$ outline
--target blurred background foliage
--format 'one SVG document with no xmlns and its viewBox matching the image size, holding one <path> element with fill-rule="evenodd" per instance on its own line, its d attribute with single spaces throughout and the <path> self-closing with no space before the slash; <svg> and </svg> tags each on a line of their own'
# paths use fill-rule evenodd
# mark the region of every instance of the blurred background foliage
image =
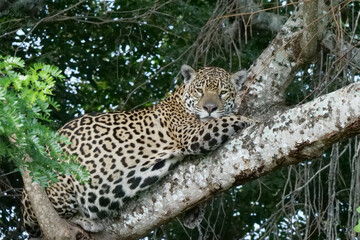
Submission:
<svg viewBox="0 0 360 240">
<path fill-rule="evenodd" d="M 64 81 L 56 81 L 53 99 L 59 103 L 59 110 L 53 111 L 51 116 L 54 122 L 51 126 L 55 130 L 67 121 L 84 113 L 129 110 L 154 104 L 162 99 L 182 81 L 178 74 L 181 65 L 185 63 L 197 68 L 206 65 L 222 67 L 232 72 L 249 67 L 274 38 L 276 32 L 243 25 L 247 23 L 247 17 L 239 14 L 247 11 L 241 3 L 251 1 L 221 0 L 166 0 L 153 1 L 149 0 L 126 1 L 122 0 L 0 0 L 0 54 L 21 57 L 27 65 L 39 62 L 56 66 L 66 75 Z M 192 230 L 186 229 L 179 218 L 151 232 L 148 239 L 257 239 L 328 239 L 330 232 L 327 221 L 335 220 L 337 237 L 343 239 L 353 236 L 351 230 L 358 217 L 352 210 L 352 205 L 359 205 L 360 196 L 353 191 L 358 185 L 354 179 L 358 150 L 357 137 L 336 146 L 326 152 L 318 159 L 277 171 L 267 176 L 230 190 L 207 202 L 205 219 L 199 227 Z M 330 51 L 322 49 L 316 62 L 300 69 L 287 93 L 287 104 L 293 105 L 341 87 L 355 81 L 357 69 L 348 67 L 335 82 L 328 78 L 335 67 L 343 71 L 343 66 Z M 20 198 L 22 185 L 20 175 L 5 158 L 0 163 L 0 239 L 26 239 L 27 235 L 21 227 Z M 359 1 L 343 1 L 340 21 L 342 36 L 357 42 L 360 31 L 357 22 L 359 11 Z M 272 8 L 268 12 L 287 19 L 295 8 L 288 0 L 256 0 L 257 5 L 262 8 Z M 336 209 L 337 216 L 332 217 L 329 208 Z"/>
</svg>

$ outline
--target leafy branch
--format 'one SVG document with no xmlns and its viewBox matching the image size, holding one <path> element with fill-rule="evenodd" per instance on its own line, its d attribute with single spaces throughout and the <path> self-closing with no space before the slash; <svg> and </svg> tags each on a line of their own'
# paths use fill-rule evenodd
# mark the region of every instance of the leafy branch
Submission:
<svg viewBox="0 0 360 240">
<path fill-rule="evenodd" d="M 73 175 L 80 181 L 85 181 L 88 177 L 88 173 L 78 165 L 76 158 L 63 152 L 60 144 L 70 144 L 68 140 L 51 129 L 45 124 L 51 122 L 50 115 L 52 108 L 58 110 L 59 105 L 53 100 L 51 96 L 56 80 L 62 80 L 64 77 L 59 69 L 53 66 L 37 63 L 26 69 L 24 61 L 17 57 L 4 57 L 0 56 L 0 161 L 7 159 L 15 163 L 18 169 L 22 172 L 27 168 L 31 173 L 33 180 L 37 181 L 43 186 L 56 182 L 58 174 L 69 174 Z M 33 161 L 29 162 L 23 161 L 28 154 Z M 62 162 L 57 160 L 62 158 Z"/>
</svg>

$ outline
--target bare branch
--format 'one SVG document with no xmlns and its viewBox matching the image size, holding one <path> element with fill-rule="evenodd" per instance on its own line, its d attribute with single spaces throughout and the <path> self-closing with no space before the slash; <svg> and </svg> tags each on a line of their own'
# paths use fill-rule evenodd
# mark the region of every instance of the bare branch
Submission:
<svg viewBox="0 0 360 240">
<path fill-rule="evenodd" d="M 27 37 L 29 37 L 32 32 L 37 28 L 37 26 L 43 22 L 56 17 L 57 16 L 70 10 L 85 2 L 87 0 L 81 0 L 81 1 L 59 12 L 53 15 L 42 19 L 35 24 L 32 28 L 24 37 L 22 41 L 19 45 L 15 50 L 14 56 L 15 54 L 15 57 L 19 49 L 25 41 Z"/>
<path fill-rule="evenodd" d="M 337 37 L 333 32 L 329 31 L 328 31 L 322 42 L 322 45 L 335 54 L 340 58 L 344 58 L 346 59 L 353 64 L 356 68 L 360 69 L 360 47 L 359 49 L 360 44 L 355 45 L 355 46 L 345 41 L 343 44 L 340 44 L 337 39 Z M 338 48 L 342 46 L 341 50 Z"/>
</svg>

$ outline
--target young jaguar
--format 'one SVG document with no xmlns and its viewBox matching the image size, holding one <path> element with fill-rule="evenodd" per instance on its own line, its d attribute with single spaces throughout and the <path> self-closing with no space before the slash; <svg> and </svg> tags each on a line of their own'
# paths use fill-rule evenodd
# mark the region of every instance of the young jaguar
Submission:
<svg viewBox="0 0 360 240">
<path fill-rule="evenodd" d="M 246 71 L 241 71 L 231 75 L 221 68 L 211 67 L 204 67 L 197 71 L 184 64 L 180 69 L 185 82 L 170 96 L 156 105 L 148 108 L 129 112 L 121 112 L 97 114 L 88 114 L 67 123 L 58 131 L 71 140 L 71 144 L 61 146 L 65 151 L 76 156 L 81 164 L 86 167 L 90 174 L 90 181 L 82 185 L 70 176 L 59 176 L 59 182 L 46 189 L 48 196 L 59 215 L 81 226 L 84 230 L 92 232 L 102 231 L 103 227 L 100 219 L 115 215 L 123 204 L 124 200 L 132 197 L 137 193 L 146 189 L 167 174 L 171 166 L 180 160 L 186 155 L 201 153 L 215 149 L 237 131 L 253 123 L 250 119 L 240 116 L 229 116 L 232 111 L 236 94 L 246 79 Z M 36 218 L 33 212 L 26 191 L 23 195 L 23 216 L 25 225 L 31 236 L 37 237 L 41 234 Z"/>
</svg>

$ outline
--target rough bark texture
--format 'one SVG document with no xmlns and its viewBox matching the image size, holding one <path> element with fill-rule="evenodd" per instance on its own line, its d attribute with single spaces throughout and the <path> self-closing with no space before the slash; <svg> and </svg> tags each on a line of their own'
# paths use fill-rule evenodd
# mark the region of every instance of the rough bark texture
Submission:
<svg viewBox="0 0 360 240">
<path fill-rule="evenodd" d="M 332 15 L 330 5 L 322 0 L 307 1 L 296 10 L 283 26 L 277 35 L 268 47 L 262 53 L 248 71 L 247 89 L 238 100 L 237 105 L 240 107 L 236 110 L 241 114 L 263 119 L 289 108 L 284 105 L 285 99 L 285 93 L 290 83 L 294 80 L 294 76 L 299 69 L 306 64 L 312 61 L 318 49 L 319 42 L 323 41 L 324 45 L 333 51 L 336 51 L 337 47 L 342 45 L 337 43 L 335 34 L 326 34 L 326 28 Z M 346 48 L 338 52 L 343 54 L 347 53 L 346 57 L 354 63 L 359 64 L 359 49 L 349 45 Z M 334 6 L 340 3 L 333 1 Z"/>
<path fill-rule="evenodd" d="M 312 60 L 315 56 L 317 52 L 318 43 L 317 38 L 318 40 L 318 33 L 319 33 L 317 25 L 317 19 L 319 15 L 318 12 L 318 0 L 314 0 L 310 1 L 304 2 L 304 11 L 303 9 L 304 17 L 303 15 L 305 27 L 303 32 L 301 36 L 300 44 L 302 51 L 299 57 L 302 57 L 302 59 L 306 59 L 307 61 Z M 304 54 L 304 57 L 300 56 Z"/>
<path fill-rule="evenodd" d="M 296 61 L 301 51 L 299 44 L 299 39 L 301 36 L 303 29 L 303 21 L 302 17 L 303 11 L 300 7 L 288 20 L 272 42 L 263 52 L 249 69 L 248 74 L 247 88 L 244 95 L 237 104 L 240 108 L 238 111 L 242 114 L 250 115 L 254 117 L 269 116 L 273 115 L 276 111 L 284 109 L 284 95 L 286 89 L 292 81 L 295 73 L 299 68 L 299 62 Z"/>
<path fill-rule="evenodd" d="M 274 116 L 262 123 L 246 129 L 225 145 L 210 155 L 202 157 L 193 161 L 185 161 L 165 180 L 150 191 L 145 193 L 137 200 L 133 200 L 123 211 L 120 218 L 108 226 L 107 232 L 111 232 L 116 235 L 118 239 L 134 239 L 144 236 L 152 229 L 167 222 L 186 210 L 215 194 L 264 175 L 279 167 L 295 164 L 310 158 L 320 155 L 322 151 L 341 139 L 360 133 L 360 84 L 356 83 L 332 93 L 319 97 L 313 101 L 289 110 L 281 114 Z M 107 233 L 93 235 L 97 239 L 108 237 Z"/>
</svg>

